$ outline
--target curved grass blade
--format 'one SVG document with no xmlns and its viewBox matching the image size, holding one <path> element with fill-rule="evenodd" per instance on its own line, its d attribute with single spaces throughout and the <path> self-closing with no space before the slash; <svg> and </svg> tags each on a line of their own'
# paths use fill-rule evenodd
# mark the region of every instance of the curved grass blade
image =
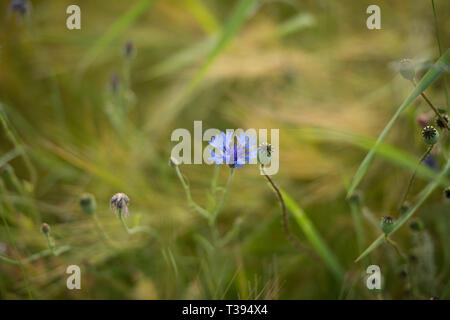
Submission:
<svg viewBox="0 0 450 320">
<path fill-rule="evenodd" d="M 169 122 L 177 116 L 196 91 L 199 85 L 212 65 L 224 50 L 242 25 L 251 11 L 256 0 L 241 0 L 233 10 L 230 17 L 213 47 L 207 56 L 206 60 L 190 81 L 181 90 L 180 94 L 168 105 L 166 105 L 153 116 L 149 124 L 150 129 L 154 128 L 158 129 L 164 127 Z"/>
<path fill-rule="evenodd" d="M 419 200 L 404 214 L 401 217 L 395 224 L 393 229 L 390 235 L 391 235 L 410 219 L 415 212 L 424 202 L 428 198 L 438 185 L 437 181 L 433 181 L 426 186 L 421 193 Z M 370 253 L 385 241 L 385 237 L 386 236 L 382 235 L 374 241 L 355 261 L 356 263 L 362 259 Z M 450 161 L 448 161 L 446 165 L 442 171 L 440 175 L 444 176 L 450 173 Z"/>
<path fill-rule="evenodd" d="M 334 255 L 328 247 L 325 242 L 321 236 L 318 232 L 313 224 L 306 214 L 288 194 L 284 190 L 280 190 L 285 202 L 288 209 L 292 214 L 295 220 L 316 252 L 323 260 L 334 276 L 339 282 L 343 281 L 344 276 L 343 269 Z"/>
<path fill-rule="evenodd" d="M 401 113 L 423 92 L 446 71 L 448 71 L 450 67 L 450 48 L 445 53 L 430 69 L 423 77 L 411 93 L 404 101 L 378 137 L 376 142 L 364 159 L 358 169 L 348 191 L 347 196 L 348 198 L 354 192 L 364 176 L 380 144 L 384 139 Z"/>
<path fill-rule="evenodd" d="M 83 73 L 102 51 L 106 49 L 109 44 L 116 38 L 127 28 L 133 23 L 144 13 L 145 13 L 149 6 L 155 2 L 155 0 L 141 0 L 124 13 L 106 32 L 99 40 L 97 40 L 91 48 L 82 59 L 79 66 L 80 73 Z"/>
<path fill-rule="evenodd" d="M 406 152 L 396 147 L 380 141 L 378 148 L 374 152 L 393 164 L 394 164 L 413 172 L 417 169 L 417 176 L 430 180 L 438 181 L 441 186 L 445 187 L 450 184 L 450 180 L 440 175 L 425 165 L 422 164 L 418 165 L 417 157 L 413 156 Z M 312 127 L 304 127 L 294 130 L 297 132 L 303 137 L 310 140 L 338 142 L 348 143 L 364 150 L 371 150 L 375 145 L 377 141 L 373 138 L 338 129 L 310 126 Z"/>
</svg>

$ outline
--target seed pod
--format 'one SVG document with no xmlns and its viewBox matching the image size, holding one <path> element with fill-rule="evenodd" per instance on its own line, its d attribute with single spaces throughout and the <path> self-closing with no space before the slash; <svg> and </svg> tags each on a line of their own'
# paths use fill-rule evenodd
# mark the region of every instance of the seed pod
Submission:
<svg viewBox="0 0 450 320">
<path fill-rule="evenodd" d="M 47 223 L 43 223 L 41 227 L 41 231 L 46 235 L 50 233 L 50 229 L 51 230 L 49 225 Z"/>
<path fill-rule="evenodd" d="M 382 217 L 380 226 L 382 231 L 387 235 L 392 232 L 394 225 L 394 221 L 393 217 L 389 216 L 386 216 Z"/>
<path fill-rule="evenodd" d="M 437 143 L 439 139 L 439 132 L 432 126 L 427 126 L 423 128 L 421 134 L 423 139 L 426 144 L 432 145 Z"/>
<path fill-rule="evenodd" d="M 436 121 L 435 121 L 437 126 L 442 129 L 446 128 L 448 123 L 449 123 L 449 118 L 447 114 L 443 114 L 445 115 L 442 115 L 442 117 L 446 123 L 443 123 L 443 122 L 440 117 L 437 117 Z"/>
<path fill-rule="evenodd" d="M 411 81 L 414 80 L 415 74 L 415 69 L 413 64 L 411 60 L 409 59 L 404 59 L 400 61 L 400 66 L 399 71 L 402 76 L 406 79 Z"/>
<path fill-rule="evenodd" d="M 84 213 L 88 215 L 92 215 L 95 212 L 96 208 L 96 202 L 95 197 L 91 194 L 83 194 L 80 199 L 79 203 L 80 207 Z"/>
</svg>

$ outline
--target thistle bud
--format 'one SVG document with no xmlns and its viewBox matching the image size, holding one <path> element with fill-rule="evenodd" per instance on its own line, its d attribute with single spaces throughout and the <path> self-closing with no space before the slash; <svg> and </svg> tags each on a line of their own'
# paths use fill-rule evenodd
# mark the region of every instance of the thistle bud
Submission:
<svg viewBox="0 0 450 320">
<path fill-rule="evenodd" d="M 170 165 L 173 169 L 174 168 L 180 165 L 180 161 L 177 159 L 173 157 L 170 157 L 169 160 L 169 167 Z"/>
<path fill-rule="evenodd" d="M 272 159 L 273 147 L 269 144 L 267 143 L 263 143 L 259 146 L 257 155 L 258 161 L 263 165 L 269 165 Z"/>
<path fill-rule="evenodd" d="M 393 217 L 389 216 L 384 216 L 382 218 L 380 226 L 382 231 L 387 235 L 392 232 L 394 225 L 394 221 Z"/>
<path fill-rule="evenodd" d="M 96 208 L 96 202 L 95 197 L 91 194 L 83 194 L 80 199 L 79 203 L 80 207 L 84 213 L 88 215 L 92 215 L 95 212 Z"/>
<path fill-rule="evenodd" d="M 28 15 L 30 15 L 29 14 L 31 7 L 30 3 L 26 0 L 12 0 L 9 7 L 9 12 L 11 13 L 15 13 L 19 16 L 24 17 Z"/>
<path fill-rule="evenodd" d="M 406 79 L 411 81 L 414 80 L 415 74 L 415 69 L 413 64 L 411 60 L 409 59 L 404 59 L 400 61 L 400 65 L 399 70 L 400 74 Z"/>
<path fill-rule="evenodd" d="M 446 123 L 443 122 L 440 117 L 437 117 L 436 121 L 435 121 L 437 126 L 441 129 L 442 129 L 446 128 L 448 123 L 449 123 L 449 118 L 447 114 L 443 114 L 445 115 L 442 115 L 442 117 Z"/>
<path fill-rule="evenodd" d="M 409 224 L 409 226 L 412 231 L 419 232 L 424 230 L 424 226 L 422 221 L 419 219 L 413 219 Z"/>
<path fill-rule="evenodd" d="M 46 235 L 48 235 L 49 234 L 51 229 L 50 230 L 50 226 L 46 223 L 43 223 L 41 227 L 41 231 Z"/>
<path fill-rule="evenodd" d="M 439 132 L 432 126 L 427 126 L 423 128 L 421 134 L 423 139 L 426 144 L 432 145 L 437 143 L 439 139 Z"/>
</svg>

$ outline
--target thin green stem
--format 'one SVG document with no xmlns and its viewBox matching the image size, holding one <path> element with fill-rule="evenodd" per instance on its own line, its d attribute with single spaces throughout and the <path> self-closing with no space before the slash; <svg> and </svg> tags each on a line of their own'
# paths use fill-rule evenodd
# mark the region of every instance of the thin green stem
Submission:
<svg viewBox="0 0 450 320">
<path fill-rule="evenodd" d="M 230 174 L 228 180 L 221 198 L 218 205 L 212 215 L 210 223 L 213 224 L 214 224 L 217 219 L 218 215 L 222 209 L 229 192 L 231 188 L 234 172 L 234 168 L 230 168 Z"/>
<path fill-rule="evenodd" d="M 58 256 L 65 252 L 69 251 L 72 248 L 69 246 L 62 246 L 53 250 L 49 249 L 43 250 L 28 257 L 19 261 L 19 260 L 12 259 L 2 255 L 0 255 L 0 260 L 4 261 L 11 264 L 20 265 L 20 263 L 24 263 L 27 264 L 51 255 Z"/>
<path fill-rule="evenodd" d="M 123 216 L 122 211 L 123 210 L 119 209 L 118 214 L 119 219 L 125 231 L 129 234 L 133 234 L 141 232 L 144 232 L 150 234 L 154 234 L 152 230 L 149 228 L 145 226 L 137 226 L 132 228 L 128 228 L 128 227 Z"/>
<path fill-rule="evenodd" d="M 399 211 L 400 211 L 408 196 L 413 183 L 416 176 L 417 171 L 417 167 L 416 167 L 408 183 L 406 190 L 402 199 L 400 203 Z M 433 149 L 434 145 L 430 145 L 426 151 L 421 157 L 419 160 L 418 165 L 419 167 L 422 162 L 423 162 Z"/>
<path fill-rule="evenodd" d="M 47 241 L 47 242 L 49 249 L 54 256 L 55 254 L 55 249 L 53 241 L 50 236 L 49 233 L 45 233 L 45 234 Z"/>
<path fill-rule="evenodd" d="M 392 246 L 400 257 L 406 262 L 408 262 L 408 260 L 406 256 L 400 249 L 397 244 L 397 243 L 392 240 L 386 235 L 385 234 L 385 238 L 386 242 Z"/>
<path fill-rule="evenodd" d="M 438 47 L 440 56 L 442 56 L 442 49 L 439 32 L 439 27 L 437 19 L 436 9 L 435 7 L 434 0 L 431 0 L 433 10 L 435 26 L 436 40 L 437 38 Z M 444 90 L 446 99 L 447 108 L 448 110 L 450 109 L 450 105 L 447 87 L 447 79 L 445 74 L 443 77 L 444 86 Z"/>
<path fill-rule="evenodd" d="M 430 107 L 443 124 L 446 128 L 448 130 L 450 130 L 450 127 L 448 123 L 443 117 L 443 116 L 433 104 L 423 91 L 420 94 Z M 414 79 L 410 81 L 412 82 L 415 87 L 416 85 L 416 81 L 415 83 Z"/>
<path fill-rule="evenodd" d="M 287 214 L 286 205 L 282 195 L 278 187 L 273 181 L 265 172 L 263 167 L 261 165 L 261 169 L 264 174 L 264 176 L 268 181 L 272 188 L 275 192 L 279 200 L 282 210 L 282 218 L 283 228 L 285 233 L 287 237 L 290 241 L 297 249 L 301 251 L 309 254 L 314 257 L 316 257 L 314 253 L 302 244 L 299 240 L 291 231 L 289 227 L 288 215 Z"/>
<path fill-rule="evenodd" d="M 113 242 L 103 228 L 97 216 L 94 211 L 94 213 L 92 215 L 93 220 L 97 230 L 98 230 L 98 232 L 107 244 L 113 247 L 115 246 Z"/>
<path fill-rule="evenodd" d="M 190 206 L 192 207 L 205 218 L 209 220 L 210 218 L 211 220 L 211 214 L 206 210 L 201 207 L 192 199 L 189 185 L 186 183 L 181 172 L 179 168 L 179 166 L 175 166 L 175 170 L 178 177 L 182 185 L 186 195 L 187 200 Z"/>
<path fill-rule="evenodd" d="M 356 203 L 353 201 L 350 202 L 350 207 L 353 221 L 355 226 L 356 237 L 358 249 L 359 253 L 361 253 L 363 249 L 364 245 L 364 233 L 362 228 L 361 219 L 361 208 L 359 203 Z"/>
</svg>

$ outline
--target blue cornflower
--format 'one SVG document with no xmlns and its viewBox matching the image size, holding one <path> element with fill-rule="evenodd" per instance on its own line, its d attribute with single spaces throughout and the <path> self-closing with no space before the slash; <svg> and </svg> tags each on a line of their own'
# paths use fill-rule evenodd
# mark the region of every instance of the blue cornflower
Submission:
<svg viewBox="0 0 450 320">
<path fill-rule="evenodd" d="M 213 148 L 210 152 L 211 156 L 208 160 L 218 165 L 227 164 L 232 168 L 238 168 L 243 167 L 244 164 L 247 164 L 256 159 L 257 155 L 256 140 L 253 135 L 247 135 L 242 132 L 234 136 L 232 131 L 222 132 L 213 137 L 210 144 Z"/>
</svg>

